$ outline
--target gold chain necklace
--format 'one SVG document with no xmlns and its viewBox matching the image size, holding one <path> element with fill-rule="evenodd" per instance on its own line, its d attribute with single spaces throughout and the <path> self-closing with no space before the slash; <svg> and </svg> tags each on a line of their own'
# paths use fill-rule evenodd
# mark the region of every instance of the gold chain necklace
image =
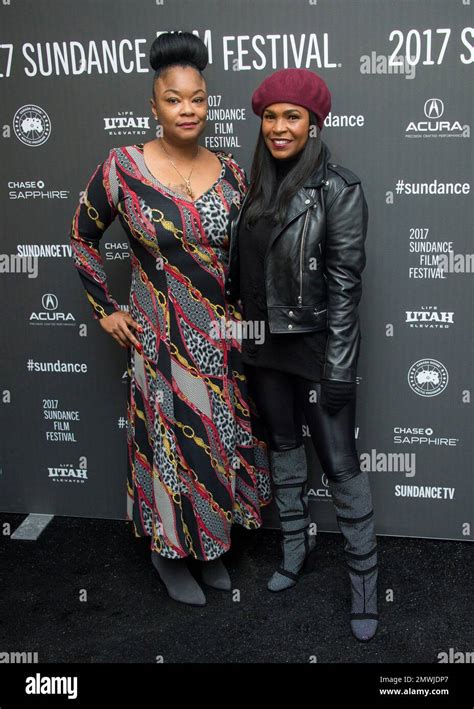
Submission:
<svg viewBox="0 0 474 709">
<path fill-rule="evenodd" d="M 194 200 L 194 193 L 191 187 L 190 180 L 192 173 L 194 169 L 195 163 L 199 153 L 199 145 L 196 155 L 193 160 L 191 171 L 189 174 L 188 178 L 184 177 L 175 164 L 171 159 L 161 140 L 159 145 L 161 145 L 169 161 L 173 167 L 184 181 L 187 193 L 192 200 Z"/>
</svg>

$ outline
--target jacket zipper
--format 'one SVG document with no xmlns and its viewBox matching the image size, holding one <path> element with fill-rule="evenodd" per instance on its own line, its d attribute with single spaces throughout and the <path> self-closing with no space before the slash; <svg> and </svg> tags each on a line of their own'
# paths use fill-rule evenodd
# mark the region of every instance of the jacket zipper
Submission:
<svg viewBox="0 0 474 709">
<path fill-rule="evenodd" d="M 301 243 L 300 252 L 300 263 L 299 268 L 300 286 L 300 290 L 298 298 L 298 303 L 301 307 L 303 298 L 302 299 L 303 281 L 303 268 L 304 248 L 306 237 L 309 219 L 310 211 L 312 207 L 309 207 L 306 213 Z M 312 189 L 310 193 L 313 198 L 314 192 Z"/>
</svg>

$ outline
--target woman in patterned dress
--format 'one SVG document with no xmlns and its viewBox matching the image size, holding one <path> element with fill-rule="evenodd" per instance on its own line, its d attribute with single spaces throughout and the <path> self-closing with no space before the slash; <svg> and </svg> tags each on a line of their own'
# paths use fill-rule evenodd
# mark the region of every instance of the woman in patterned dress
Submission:
<svg viewBox="0 0 474 709">
<path fill-rule="evenodd" d="M 220 558 L 230 547 L 232 522 L 254 530 L 262 525 L 260 507 L 271 500 L 266 444 L 251 431 L 255 412 L 250 413 L 238 334 L 241 313 L 225 301 L 224 286 L 228 265 L 228 226 L 237 213 L 247 189 L 246 175 L 228 153 L 210 151 L 197 144 L 204 127 L 207 113 L 206 83 L 201 73 L 207 63 L 207 50 L 200 39 L 189 33 L 165 33 L 153 42 L 149 60 L 155 72 L 151 107 L 164 135 L 147 143 L 113 148 L 91 177 L 73 219 L 71 236 L 74 264 L 79 273 L 96 320 L 123 347 L 128 348 L 129 391 L 127 408 L 128 476 L 128 518 L 132 520 L 135 536 L 150 536 L 152 560 L 172 599 L 195 605 L 205 605 L 205 595 L 186 564 L 190 557 L 200 562 L 202 581 L 215 588 L 230 590 L 232 583 Z M 131 283 L 128 313 L 121 310 L 109 292 L 98 244 L 104 232 L 117 215 L 130 241 Z"/>
</svg>

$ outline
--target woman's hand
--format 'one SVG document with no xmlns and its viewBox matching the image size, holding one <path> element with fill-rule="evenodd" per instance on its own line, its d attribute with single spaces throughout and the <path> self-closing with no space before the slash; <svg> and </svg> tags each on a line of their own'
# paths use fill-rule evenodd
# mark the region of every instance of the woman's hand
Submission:
<svg viewBox="0 0 474 709">
<path fill-rule="evenodd" d="M 127 348 L 133 345 L 142 353 L 142 344 L 137 340 L 132 331 L 133 329 L 138 333 L 143 332 L 143 328 L 134 320 L 128 312 L 122 311 L 118 311 L 99 320 L 100 324 L 106 332 L 114 338 L 122 347 Z"/>
</svg>

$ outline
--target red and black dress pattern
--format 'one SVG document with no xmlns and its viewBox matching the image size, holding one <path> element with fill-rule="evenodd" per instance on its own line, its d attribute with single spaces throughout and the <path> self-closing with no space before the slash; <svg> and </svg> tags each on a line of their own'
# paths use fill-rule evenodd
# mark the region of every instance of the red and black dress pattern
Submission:
<svg viewBox="0 0 474 709">
<path fill-rule="evenodd" d="M 151 548 L 166 557 L 177 558 L 190 555 L 200 560 L 213 560 L 229 549 L 231 525 L 235 522 L 249 529 L 261 526 L 261 507 L 271 500 L 270 477 L 266 445 L 260 435 L 257 413 L 250 408 L 237 328 L 242 314 L 225 301 L 224 286 L 228 263 L 229 229 L 247 189 L 245 174 L 230 155 L 217 151 L 222 167 L 219 179 L 193 203 L 162 184 L 149 171 L 144 160 L 142 144 L 113 148 L 92 175 L 74 215 L 70 237 L 74 261 L 97 320 L 120 309 L 108 290 L 106 275 L 99 248 L 100 238 L 117 215 L 129 239 L 131 270 L 129 312 L 144 330 L 137 336 L 144 350 L 128 349 L 129 388 L 127 405 L 128 479 L 128 518 L 133 521 L 135 536 L 151 536 Z"/>
</svg>

